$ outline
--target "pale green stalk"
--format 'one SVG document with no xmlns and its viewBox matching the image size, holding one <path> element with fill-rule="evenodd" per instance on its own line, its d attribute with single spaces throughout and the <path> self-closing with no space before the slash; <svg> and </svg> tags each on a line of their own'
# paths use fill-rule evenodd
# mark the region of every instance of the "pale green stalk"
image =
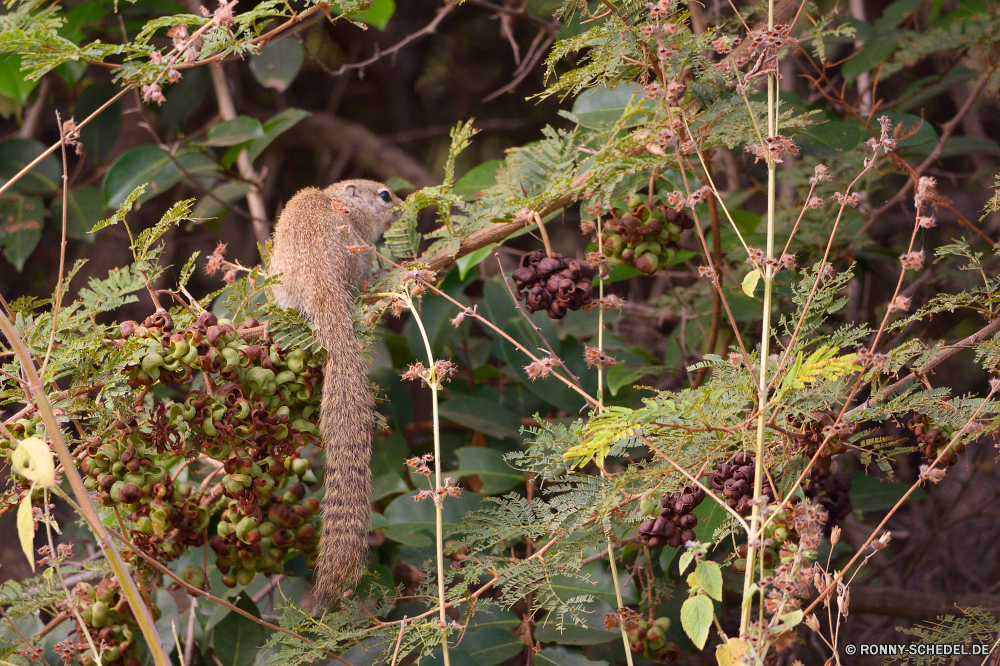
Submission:
<svg viewBox="0 0 1000 666">
<path fill-rule="evenodd" d="M 81 515 L 96 538 L 132 611 L 149 648 L 155 666 L 170 666 L 170 661 L 155 627 L 155 623 L 148 608 L 144 604 L 135 583 L 128 573 L 125 564 L 100 518 L 79 473 L 75 461 L 66 444 L 31 354 L 15 327 L 5 313 L 0 309 L 0 330 L 7 338 L 19 361 L 26 378 L 28 387 L 57 456 L 79 505 Z"/>
<path fill-rule="evenodd" d="M 412 301 L 407 296 L 406 301 L 420 332 L 428 359 L 429 378 L 427 382 L 432 391 L 432 411 L 435 475 L 435 495 L 433 499 L 435 506 L 436 538 L 436 549 L 439 607 L 439 619 L 445 633 L 442 642 L 443 661 L 445 666 L 450 666 L 450 660 L 447 637 L 447 629 L 448 619 L 446 613 L 443 537 L 443 517 L 442 510 L 443 498 L 438 494 L 442 488 L 441 471 L 441 454 L 438 392 L 440 388 L 440 379 L 436 376 L 432 349 L 421 318 Z"/>
<path fill-rule="evenodd" d="M 754 489 L 749 538 L 743 592 L 744 604 L 741 614 L 740 635 L 745 638 L 749 627 L 751 604 L 747 603 L 757 570 L 755 541 L 761 540 L 758 536 L 761 513 L 758 501 L 762 494 L 763 483 L 767 392 L 768 381 L 767 368 L 771 327 L 771 302 L 774 270 L 768 263 L 773 258 L 774 246 L 776 176 L 776 163 L 768 156 L 767 225 L 766 260 L 762 270 L 764 286 L 759 380 Z M 777 133 L 776 113 L 777 101 L 776 78 L 774 72 L 769 72 L 767 80 L 768 102 L 768 136 L 773 137 Z M 768 15 L 768 28 L 773 29 L 773 0 L 769 0 Z"/>
<path fill-rule="evenodd" d="M 624 607 L 614 553 L 614 547 L 609 533 L 606 533 L 610 566 L 617 599 L 618 619 L 620 628 L 628 666 L 633 666 L 633 662 L 632 653 L 625 625 L 624 618 L 620 612 Z"/>
</svg>

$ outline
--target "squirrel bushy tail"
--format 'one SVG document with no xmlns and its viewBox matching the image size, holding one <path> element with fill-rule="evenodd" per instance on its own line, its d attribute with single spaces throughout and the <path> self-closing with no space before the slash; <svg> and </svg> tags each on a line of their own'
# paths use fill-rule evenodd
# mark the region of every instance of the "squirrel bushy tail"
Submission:
<svg viewBox="0 0 1000 666">
<path fill-rule="evenodd" d="M 322 387 L 323 394 L 319 425 L 326 456 L 323 509 L 323 533 L 315 570 L 316 592 L 325 604 L 336 602 L 342 592 L 355 582 L 364 571 L 367 560 L 367 535 L 370 525 L 370 466 L 374 400 L 367 384 L 367 369 L 353 331 L 348 294 L 345 290 L 340 312 L 327 312 L 318 328 L 334 340 L 349 341 L 354 344 L 326 344 L 329 350 Z"/>
</svg>

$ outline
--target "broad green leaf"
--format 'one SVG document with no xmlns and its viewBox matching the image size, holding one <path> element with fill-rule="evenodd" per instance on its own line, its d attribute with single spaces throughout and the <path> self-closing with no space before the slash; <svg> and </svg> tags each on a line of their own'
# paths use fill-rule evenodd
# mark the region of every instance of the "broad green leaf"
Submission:
<svg viewBox="0 0 1000 666">
<path fill-rule="evenodd" d="M 5 258 L 12 263 L 19 272 L 23 269 L 25 263 L 41 239 L 45 208 L 42 200 L 35 197 L 24 197 L 20 195 L 7 193 L 0 198 L 0 240 Z"/>
<path fill-rule="evenodd" d="M 94 242 L 95 238 L 91 230 L 96 223 L 102 220 L 105 210 L 102 196 L 99 190 L 91 185 L 86 185 L 75 190 L 69 191 L 67 195 L 66 226 L 67 236 L 76 239 L 84 239 L 90 242 Z M 61 196 L 57 196 L 52 199 L 51 209 L 53 222 L 57 228 L 61 229 L 62 223 L 62 206 L 63 200 Z"/>
<path fill-rule="evenodd" d="M 435 507 L 430 497 L 416 503 L 413 498 L 417 493 L 411 492 L 400 496 L 393 500 L 385 510 L 384 514 L 390 525 L 383 530 L 388 538 L 399 543 L 416 546 L 427 546 L 433 543 L 432 536 L 435 531 Z M 458 498 L 448 497 L 443 498 L 443 523 L 445 539 L 450 539 L 460 532 L 466 514 L 479 508 L 481 497 L 466 490 Z"/>
<path fill-rule="evenodd" d="M 50 194 L 60 189 L 62 185 L 62 170 L 59 162 L 54 155 L 50 154 L 43 159 L 30 171 L 15 182 L 12 187 L 23 194 L 43 195 Z M 0 142 L 0 178 L 9 180 L 46 150 L 46 146 L 34 139 L 25 139 L 15 138 Z"/>
<path fill-rule="evenodd" d="M 895 0 L 883 9 L 881 16 L 874 23 L 875 30 L 879 33 L 885 33 L 899 26 L 907 16 L 915 10 L 922 4 L 922 0 Z"/>
<path fill-rule="evenodd" d="M 941 154 L 942 159 L 943 158 L 981 154 L 987 151 L 1000 151 L 1000 144 L 993 140 L 985 137 L 965 136 L 953 136 L 948 139 L 945 144 Z M 930 146 L 935 144 L 927 143 Z"/>
<path fill-rule="evenodd" d="M 607 129 L 613 126 L 622 116 L 630 102 L 634 106 L 638 106 L 644 103 L 645 94 L 641 86 L 631 83 L 622 83 L 612 89 L 602 86 L 579 96 L 573 106 L 572 113 L 578 120 L 581 126 L 593 129 Z M 630 119 L 628 126 L 639 124 L 648 118 L 643 114 L 637 114 Z"/>
<path fill-rule="evenodd" d="M 461 647 L 453 647 L 449 648 L 449 662 L 451 666 L 481 666 L 477 660 L 464 648 L 464 641 Z M 420 662 L 420 666 L 444 666 L 442 651 L 441 647 L 439 646 L 430 652 L 430 655 L 423 658 Z"/>
<path fill-rule="evenodd" d="M 16 523 L 19 541 L 23 552 L 31 565 L 33 573 L 35 568 L 33 541 L 34 535 L 34 524 L 30 493 L 26 493 L 24 497 L 19 505 L 16 517 Z"/>
<path fill-rule="evenodd" d="M 584 611 L 579 614 L 585 625 L 574 624 L 570 616 L 565 616 L 562 630 L 560 631 L 556 614 L 552 613 L 543 621 L 536 624 L 534 638 L 543 643 L 558 643 L 564 645 L 598 645 L 613 640 L 621 641 L 621 634 L 619 630 L 611 631 L 604 628 L 604 615 L 613 611 L 613 607 L 605 601 L 600 600 L 585 604 Z M 560 597 L 564 599 L 571 598 L 565 596 L 559 591 Z"/>
<path fill-rule="evenodd" d="M 497 171 L 502 164 L 500 160 L 492 160 L 472 168 L 456 181 L 452 190 L 458 195 L 469 200 L 474 199 L 481 191 L 494 185 L 496 181 Z"/>
<path fill-rule="evenodd" d="M 55 485 L 55 469 L 53 453 L 45 441 L 37 437 L 29 437 L 20 441 L 11 455 L 11 466 L 13 470 L 26 479 L 43 487 L 51 487 Z"/>
<path fill-rule="evenodd" d="M 263 645 L 268 633 L 263 626 L 231 610 L 211 631 L 213 650 L 223 666 L 251 666 L 255 664 L 259 647 Z M 259 618 L 260 614 L 252 599 L 244 591 L 239 597 L 235 604 L 239 608 Z"/>
<path fill-rule="evenodd" d="M 468 651 L 480 666 L 491 666 L 507 660 L 525 650 L 525 644 L 508 630 L 494 627 L 489 627 L 467 632 L 462 641 L 461 647 Z"/>
<path fill-rule="evenodd" d="M 517 415 L 495 402 L 486 399 L 469 396 L 458 396 L 441 404 L 439 410 L 441 417 L 458 423 L 472 430 L 500 439 L 508 438 L 519 440 L 520 419 Z"/>
<path fill-rule="evenodd" d="M 487 608 L 489 609 L 476 610 L 469 624 L 469 630 L 479 630 L 491 627 L 505 629 L 511 629 L 520 625 L 521 621 L 514 613 L 509 610 L 502 608 Z"/>
<path fill-rule="evenodd" d="M 865 45 L 845 62 L 841 68 L 841 74 L 848 84 L 852 85 L 861 74 L 869 71 L 893 54 L 900 45 L 896 33 L 893 31 L 878 35 L 866 41 Z"/>
<path fill-rule="evenodd" d="M 616 396 L 623 387 L 631 385 L 637 382 L 644 374 L 636 369 L 626 367 L 624 364 L 619 363 L 608 369 L 606 373 L 606 381 L 610 392 L 612 396 Z"/>
<path fill-rule="evenodd" d="M 296 77 L 301 69 L 304 59 L 304 51 L 302 45 L 295 38 L 286 38 L 269 42 L 261 48 L 259 53 L 250 57 L 250 68 L 254 77 L 262 86 L 276 90 L 280 93 L 285 91 Z"/>
<path fill-rule="evenodd" d="M 250 188 L 249 183 L 238 181 L 227 181 L 210 190 L 212 196 L 202 195 L 192 213 L 194 219 L 202 221 L 210 220 L 219 217 L 231 206 L 245 197 Z"/>
<path fill-rule="evenodd" d="M 83 146 L 84 154 L 96 164 L 101 164 L 109 159 L 121 134 L 122 104 L 120 99 L 111 105 L 80 130 L 80 141 Z M 81 121 L 99 108 L 118 92 L 118 87 L 109 83 L 96 83 L 86 87 L 77 99 L 74 109 L 74 116 L 77 121 Z"/>
<path fill-rule="evenodd" d="M 295 108 L 286 108 L 263 123 L 264 136 L 253 141 L 247 148 L 249 160 L 253 162 L 263 151 L 267 146 L 282 134 L 308 115 L 306 110 Z M 230 149 L 223 158 L 227 166 L 235 163 L 239 149 Z M 230 157 L 230 153 L 235 150 L 235 154 Z"/>
<path fill-rule="evenodd" d="M 39 82 L 26 80 L 24 74 L 20 71 L 21 61 L 21 55 L 10 53 L 0 55 L 0 94 L 15 100 L 22 106 L 26 104 L 28 96 Z"/>
<path fill-rule="evenodd" d="M 478 249 L 456 260 L 456 264 L 459 269 L 459 275 L 460 279 L 464 280 L 470 269 L 474 267 L 491 255 L 497 244 L 493 243 Z"/>
<path fill-rule="evenodd" d="M 590 595 L 609 603 L 617 603 L 613 577 L 606 561 L 591 562 L 580 569 L 579 574 L 587 576 L 592 580 L 581 579 L 577 576 L 561 575 L 555 575 L 550 579 L 551 585 L 561 599 L 565 600 L 582 595 Z M 620 577 L 622 599 L 625 604 L 638 603 L 638 595 L 634 581 Z"/>
<path fill-rule="evenodd" d="M 218 165 L 201 153 L 180 151 L 172 157 L 156 145 L 148 144 L 127 151 L 117 158 L 106 175 L 103 184 L 103 190 L 106 206 L 111 209 L 119 206 L 136 187 L 147 182 L 149 187 L 137 201 L 142 202 L 166 191 L 190 175 L 197 176 L 212 174 L 218 170 Z"/>
<path fill-rule="evenodd" d="M 502 453 L 494 449 L 483 447 L 463 447 L 454 451 L 459 460 L 459 469 L 449 473 L 460 477 L 477 475 L 483 483 L 480 493 L 487 495 L 498 494 L 516 487 L 524 482 L 524 474 L 510 467 L 505 461 Z"/>
<path fill-rule="evenodd" d="M 534 655 L 533 661 L 536 666 L 608 666 L 608 662 L 604 661 L 593 661 L 588 659 L 581 651 L 568 648 L 558 645 L 553 645 Z"/>
<path fill-rule="evenodd" d="M 265 136 L 261 123 L 257 119 L 242 115 L 230 120 L 223 121 L 213 126 L 208 132 L 204 141 L 199 142 L 203 145 L 215 147 L 241 145 Z"/>
<path fill-rule="evenodd" d="M 723 582 L 721 570 L 718 564 L 712 561 L 705 561 L 700 563 L 695 570 L 695 575 L 699 584 L 711 598 L 722 601 L 722 588 Z"/>
<path fill-rule="evenodd" d="M 377 501 L 387 497 L 408 491 L 409 487 L 400 473 L 394 472 L 372 477 L 370 497 L 371 502 Z"/>
<path fill-rule="evenodd" d="M 349 18 L 353 20 L 362 22 L 372 26 L 380 31 L 384 30 L 388 22 L 395 12 L 396 5 L 394 0 L 374 0 L 369 8 L 361 12 L 350 14 Z"/>
<path fill-rule="evenodd" d="M 200 108 L 210 88 L 210 79 L 207 67 L 199 67 L 191 69 L 184 70 L 183 77 L 180 81 L 165 88 L 166 102 L 159 108 L 163 129 L 167 130 L 175 127 L 181 128 L 185 120 Z"/>
<path fill-rule="evenodd" d="M 681 623 L 684 630 L 687 635 L 699 650 L 703 648 L 707 639 L 709 631 L 712 625 L 714 606 L 709 596 L 699 595 L 685 600 L 681 610 Z"/>
<path fill-rule="evenodd" d="M 689 550 L 685 550 L 681 555 L 678 564 L 679 572 L 682 576 L 690 564 L 694 561 L 694 553 Z"/>
<path fill-rule="evenodd" d="M 860 125 L 842 122 L 838 120 L 828 120 L 827 122 L 811 125 L 804 129 L 804 134 L 838 153 L 852 150 L 862 142 L 866 133 Z"/>
<path fill-rule="evenodd" d="M 761 277 L 760 270 L 755 268 L 744 276 L 741 287 L 743 291 L 748 297 L 753 298 L 755 289 Z"/>
<path fill-rule="evenodd" d="M 859 472 L 850 474 L 852 483 L 850 494 L 851 502 L 856 511 L 883 511 L 891 509 L 903 496 L 910 489 L 910 484 L 887 482 L 875 476 L 870 476 Z M 909 497 L 907 501 L 914 501 L 928 497 L 926 491 L 918 487 Z"/>
</svg>

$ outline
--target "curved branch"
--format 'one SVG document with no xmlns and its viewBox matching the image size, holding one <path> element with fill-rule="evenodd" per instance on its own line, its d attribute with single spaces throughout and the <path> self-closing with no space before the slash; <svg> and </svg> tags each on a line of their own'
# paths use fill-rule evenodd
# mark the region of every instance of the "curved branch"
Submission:
<svg viewBox="0 0 1000 666">
<path fill-rule="evenodd" d="M 318 144 L 335 152 L 352 151 L 355 164 L 383 179 L 395 176 L 406 179 L 418 188 L 434 186 L 440 182 L 422 164 L 391 141 L 374 133 L 361 125 L 335 116 L 327 112 L 316 111 L 298 123 L 284 135 L 283 141 L 286 145 L 296 148 L 313 148 Z"/>
</svg>

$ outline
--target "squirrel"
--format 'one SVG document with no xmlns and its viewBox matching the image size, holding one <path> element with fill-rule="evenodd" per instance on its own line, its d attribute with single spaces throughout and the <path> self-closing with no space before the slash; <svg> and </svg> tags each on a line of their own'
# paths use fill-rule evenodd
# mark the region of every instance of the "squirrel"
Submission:
<svg viewBox="0 0 1000 666">
<path fill-rule="evenodd" d="M 271 288 L 278 305 L 299 310 L 314 323 L 319 339 L 328 351 L 323 380 L 319 427 L 326 454 L 321 538 L 315 568 L 315 596 L 324 606 L 337 601 L 346 588 L 361 578 L 367 559 L 367 536 L 370 524 L 370 466 L 374 399 L 367 383 L 367 370 L 350 314 L 356 293 L 372 277 L 367 253 L 350 253 L 347 247 L 358 244 L 356 234 L 370 246 L 401 213 L 393 209 L 401 202 L 386 185 L 368 180 L 345 180 L 321 190 L 312 187 L 301 190 L 285 205 L 273 234 L 270 273 L 281 276 L 281 283 Z M 345 213 L 352 229 L 344 229 Z"/>
</svg>

